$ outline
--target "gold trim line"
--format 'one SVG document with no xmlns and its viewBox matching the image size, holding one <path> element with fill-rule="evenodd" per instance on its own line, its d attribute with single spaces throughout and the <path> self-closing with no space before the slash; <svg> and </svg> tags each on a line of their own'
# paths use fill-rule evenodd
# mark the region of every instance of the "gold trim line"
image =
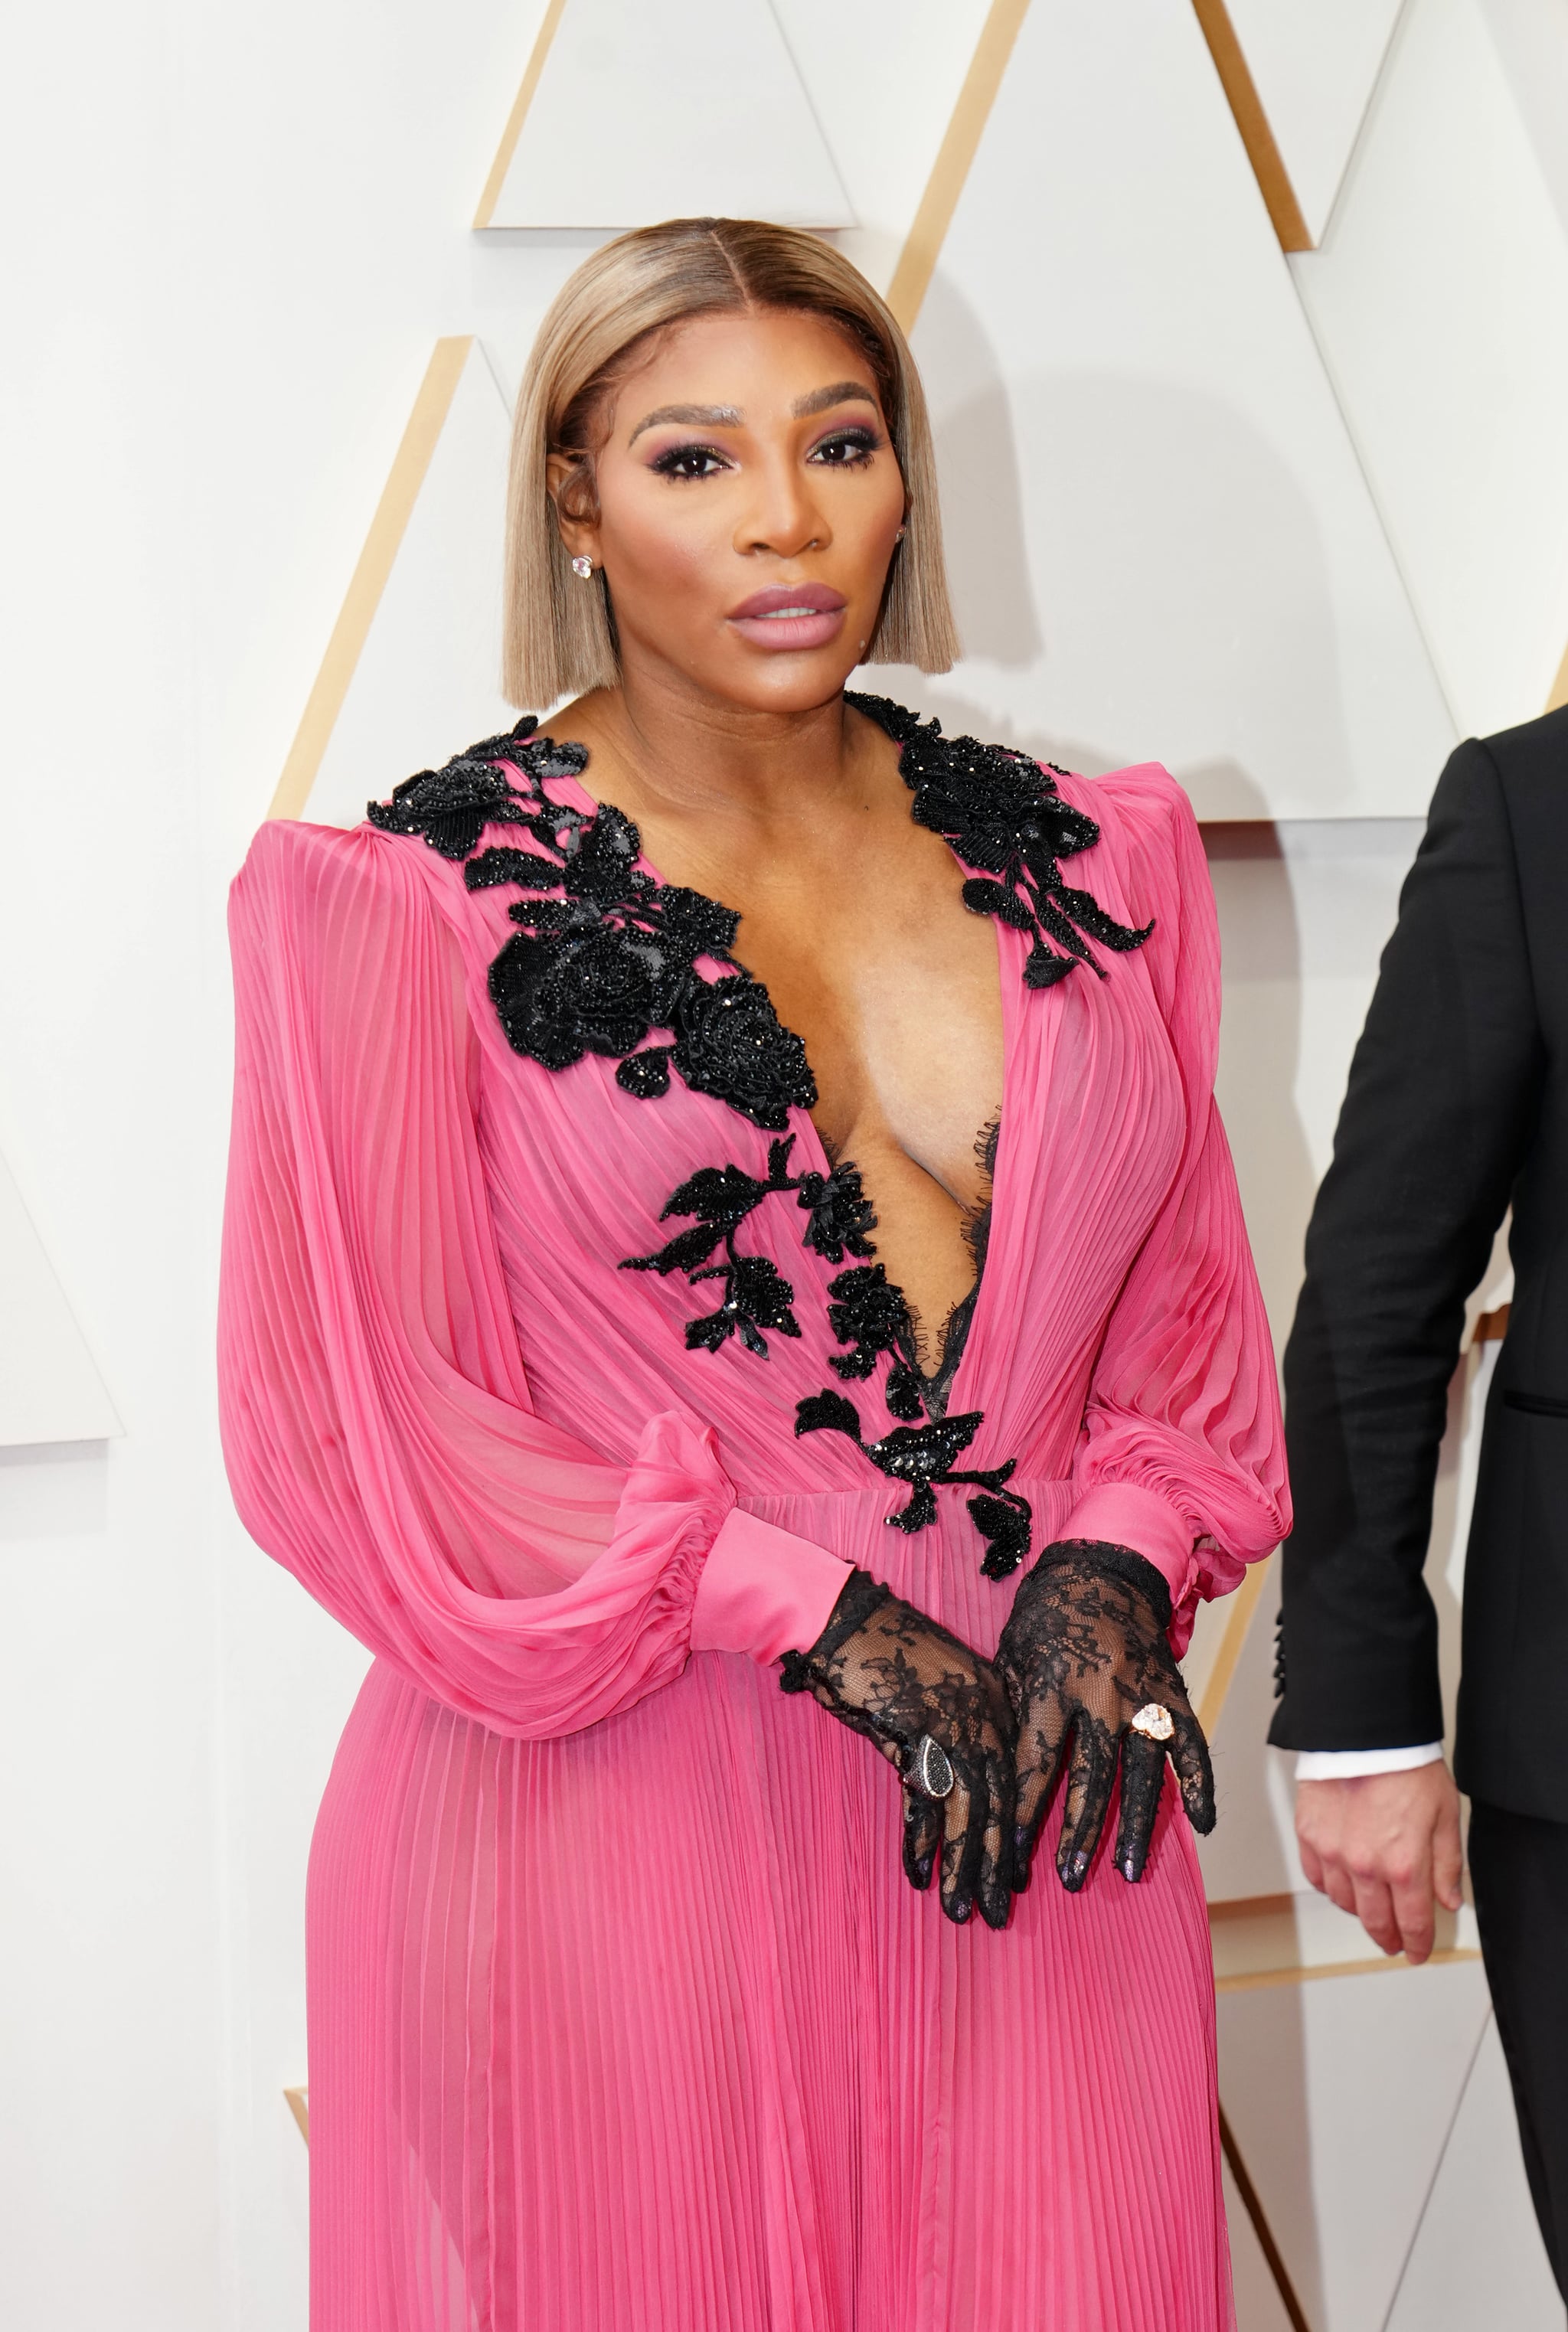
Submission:
<svg viewBox="0 0 1568 2332">
<path fill-rule="evenodd" d="M 550 0 L 473 221 L 474 231 L 489 228 L 499 196 L 514 157 L 520 135 L 563 14 L 565 0 Z"/>
<path fill-rule="evenodd" d="M 1315 246 L 1224 0 L 1193 0 L 1193 6 L 1282 251 L 1288 253 L 1310 252 Z"/>
<path fill-rule="evenodd" d="M 1272 1555 L 1249 1566 L 1234 1594 L 1218 1650 L 1195 1712 L 1206 1737 L 1212 1742 L 1242 1654 L 1253 1618 L 1273 1562 Z"/>
<path fill-rule="evenodd" d="M 268 818 L 294 818 L 302 814 L 371 626 L 473 344 L 472 335 L 438 339 L 430 360 L 268 812 Z"/>
<path fill-rule="evenodd" d="M 1029 0 L 993 0 L 886 294 L 889 306 L 906 334 L 913 329 L 1029 4 Z"/>
<path fill-rule="evenodd" d="M 1222 2150 L 1294 2332 L 1312 2332 L 1254 2184 L 1221 2103 L 1219 2107 L 1219 2133 Z"/>
</svg>

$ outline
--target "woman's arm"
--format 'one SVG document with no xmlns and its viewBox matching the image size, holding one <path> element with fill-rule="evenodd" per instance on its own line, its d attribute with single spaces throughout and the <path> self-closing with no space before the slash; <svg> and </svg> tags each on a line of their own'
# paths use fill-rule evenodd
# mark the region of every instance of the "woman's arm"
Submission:
<svg viewBox="0 0 1568 2332">
<path fill-rule="evenodd" d="M 531 1737 L 590 1725 L 674 1678 L 693 1646 L 770 1658 L 816 1639 L 849 1572 L 820 1549 L 738 1511 L 709 1430 L 683 1411 L 649 1418 L 629 1471 L 534 1415 L 492 1230 L 474 1123 L 475 1054 L 457 947 L 406 845 L 374 835 L 277 825 L 263 829 L 234 888 L 231 912 L 237 1011 L 235 1102 L 224 1255 L 219 1360 L 224 1445 L 237 1506 L 252 1534 L 366 1644 L 435 1696 L 501 1731 Z"/>
<path fill-rule="evenodd" d="M 1156 921 L 1147 959 L 1185 1090 L 1185 1137 L 1177 1174 L 1112 1312 L 1093 1375 L 1074 1475 L 1078 1498 L 1062 1536 L 1127 1544 L 1163 1573 L 1172 1597 L 1174 1649 L 1184 1649 L 1197 1602 L 1234 1589 L 1248 1563 L 1264 1558 L 1289 1531 L 1291 1514 L 1273 1348 L 1226 1138 L 1213 1095 L 1220 1005 L 1219 939 L 1212 892 L 1198 828 L 1187 798 L 1170 779 L 1140 772 L 1123 808 L 1135 838 L 1130 886 Z"/>
<path fill-rule="evenodd" d="M 1017 1864 L 1025 1874 L 1063 1763 L 1069 1776 L 1056 1862 L 1063 1884 L 1075 1892 L 1087 1878 L 1118 1773 L 1123 1790 L 1116 1866 L 1130 1882 L 1144 1869 L 1169 1754 L 1195 1828 L 1211 1829 L 1215 1812 L 1208 1752 L 1172 1656 L 1186 1647 L 1197 1601 L 1235 1586 L 1246 1563 L 1266 1555 L 1290 1527 L 1273 1352 L 1227 1145 L 1213 1099 L 1219 1001 L 1218 940 L 1212 895 L 1197 827 L 1184 796 L 1162 773 L 1136 772 L 1107 788 L 1129 847 L 1128 891 L 1155 926 L 1145 961 L 1180 1072 L 1183 1128 L 1177 1172 L 1110 1315 L 1093 1373 L 1074 1470 L 1076 1498 L 1060 1533 L 1022 1582 L 997 1654 L 1019 1724 Z"/>
</svg>

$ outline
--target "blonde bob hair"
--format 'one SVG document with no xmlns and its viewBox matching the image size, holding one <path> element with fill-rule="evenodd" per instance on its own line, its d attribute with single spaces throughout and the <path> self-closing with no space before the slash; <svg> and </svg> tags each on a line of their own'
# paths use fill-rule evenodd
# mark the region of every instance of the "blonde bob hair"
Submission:
<svg viewBox="0 0 1568 2332">
<path fill-rule="evenodd" d="M 508 494 L 502 686 L 510 702 L 540 710 L 561 696 L 615 683 L 620 667 L 602 573 L 587 587 L 573 576 L 547 483 L 550 454 L 566 454 L 575 465 L 560 493 L 568 516 L 591 516 L 595 507 L 593 464 L 604 398 L 643 356 L 649 337 L 697 316 L 774 311 L 811 313 L 835 324 L 861 349 L 871 367 L 906 491 L 906 537 L 897 548 L 866 662 L 912 664 L 928 674 L 948 670 L 960 652 L 945 578 L 934 460 L 923 388 L 904 334 L 884 301 L 846 259 L 814 235 L 762 222 L 706 218 L 672 221 L 622 235 L 594 253 L 571 276 L 546 314 L 532 349 L 515 414 Z"/>
</svg>

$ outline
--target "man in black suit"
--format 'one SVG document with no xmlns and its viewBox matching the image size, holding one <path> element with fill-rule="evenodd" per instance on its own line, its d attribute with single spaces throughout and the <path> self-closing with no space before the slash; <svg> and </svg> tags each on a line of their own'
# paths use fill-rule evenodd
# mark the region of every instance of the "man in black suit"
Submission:
<svg viewBox="0 0 1568 2332">
<path fill-rule="evenodd" d="M 1458 1907 L 1459 1801 L 1442 1759 L 1436 1612 L 1423 1582 L 1437 1460 L 1465 1312 L 1509 1204 L 1515 1292 L 1489 1397 L 1466 1571 L 1455 1776 L 1471 1801 L 1469 1860 L 1485 1960 L 1513 2085 L 1531 2192 L 1560 2289 L 1568 2288 L 1568 708 L 1455 752 L 1439 782 L 1353 1067 L 1334 1152 L 1306 1238 L 1306 1276 L 1284 1365 L 1296 1524 L 1285 1553 L 1279 1707 L 1269 1737 L 1301 1753 L 1296 1822 L 1307 1878 L 1362 1922 L 1382 1948 L 1424 1960 L 1432 1946 L 1434 1899 Z"/>
</svg>

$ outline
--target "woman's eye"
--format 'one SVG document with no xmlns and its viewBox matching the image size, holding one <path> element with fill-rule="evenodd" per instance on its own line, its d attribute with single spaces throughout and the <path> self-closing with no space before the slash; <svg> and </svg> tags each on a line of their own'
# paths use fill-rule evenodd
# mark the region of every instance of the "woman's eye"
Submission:
<svg viewBox="0 0 1568 2332">
<path fill-rule="evenodd" d="M 722 454 L 712 446 L 687 444 L 672 447 L 660 454 L 649 466 L 658 474 L 675 479 L 697 479 L 715 474 L 729 465 Z"/>
<path fill-rule="evenodd" d="M 879 442 L 875 432 L 863 426 L 837 432 L 813 449 L 810 459 L 826 466 L 854 466 L 869 460 Z"/>
</svg>

